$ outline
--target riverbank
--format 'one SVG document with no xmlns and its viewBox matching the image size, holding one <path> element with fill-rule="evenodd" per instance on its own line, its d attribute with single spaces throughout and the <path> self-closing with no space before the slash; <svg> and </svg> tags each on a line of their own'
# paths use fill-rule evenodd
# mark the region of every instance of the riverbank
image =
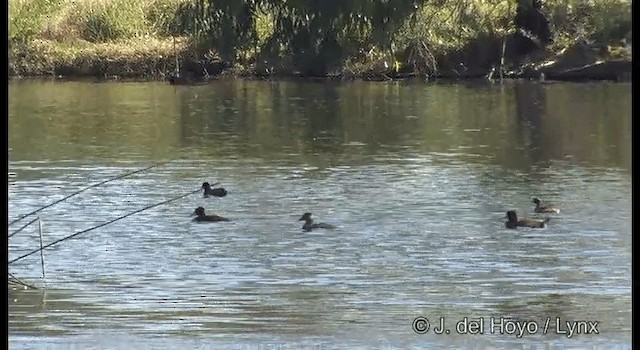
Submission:
<svg viewBox="0 0 640 350">
<path fill-rule="evenodd" d="M 59 49 L 54 43 L 33 43 L 32 50 L 45 53 L 40 55 L 25 52 L 23 58 L 15 63 L 10 72 L 10 79 L 23 78 L 58 78 L 123 80 L 170 81 L 179 84 L 192 84 L 203 83 L 223 77 L 248 78 L 319 78 L 349 80 L 367 80 L 378 81 L 413 78 L 426 79 L 479 79 L 500 80 L 500 67 L 490 68 L 468 64 L 460 60 L 436 62 L 436 67 L 443 67 L 427 73 L 396 70 L 382 62 L 357 70 L 347 67 L 340 71 L 324 76 L 306 76 L 292 69 L 280 69 L 276 71 L 258 70 L 253 66 L 248 67 L 232 66 L 218 60 L 198 60 L 187 57 L 185 40 L 179 40 L 180 51 L 178 55 L 173 54 L 173 45 L 166 42 L 157 42 L 151 50 L 147 45 L 145 50 L 130 49 L 125 52 L 124 47 L 134 47 L 136 45 L 108 44 L 73 53 Z M 503 70 L 502 79 L 538 79 L 572 81 L 631 81 L 632 71 L 631 48 L 617 47 L 610 51 L 603 51 L 587 45 L 576 45 L 556 53 L 548 53 L 542 58 L 524 63 L 517 67 Z M 183 72 L 196 72 L 176 79 L 174 75 L 178 65 Z"/>
<path fill-rule="evenodd" d="M 203 41 L 176 29 L 181 4 L 189 4 L 189 0 L 148 0 L 138 3 L 122 0 L 109 0 L 113 8 L 92 0 L 54 2 L 49 0 L 10 0 L 9 78 L 30 77 L 53 77 L 131 80 L 164 80 L 178 84 L 206 83 L 224 76 L 250 78 L 317 78 L 383 80 L 411 78 L 430 79 L 456 79 L 499 78 L 565 80 L 598 80 L 631 81 L 631 45 L 630 22 L 624 2 L 598 1 L 579 11 L 570 5 L 546 0 L 557 39 L 550 45 L 531 45 L 530 40 L 508 27 L 514 11 L 505 7 L 502 12 L 475 6 L 472 19 L 453 16 L 452 24 L 431 25 L 433 17 L 455 14 L 455 6 L 437 8 L 429 4 L 417 12 L 417 20 L 393 33 L 396 50 L 370 44 L 365 40 L 346 40 L 340 47 L 351 52 L 329 68 L 326 61 L 309 61 L 302 65 L 281 54 L 270 56 L 259 50 L 273 33 L 267 22 L 270 17 L 263 15 L 255 21 L 261 26 L 253 49 L 245 48 L 233 62 L 222 59 L 215 49 L 203 46 Z M 594 20 L 607 13 L 609 20 Z M 457 29 L 462 24 L 464 31 Z"/>
</svg>

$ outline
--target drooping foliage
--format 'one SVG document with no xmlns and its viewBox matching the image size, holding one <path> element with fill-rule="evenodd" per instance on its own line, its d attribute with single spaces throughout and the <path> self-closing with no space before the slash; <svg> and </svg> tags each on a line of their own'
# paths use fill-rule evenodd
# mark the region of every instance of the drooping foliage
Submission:
<svg viewBox="0 0 640 350">
<path fill-rule="evenodd" d="M 373 45 L 389 48 L 393 39 L 393 33 L 428 0 L 196 0 L 185 5 L 182 12 L 182 27 L 192 34 L 204 39 L 226 60 L 232 62 L 236 60 L 240 51 L 255 48 L 260 59 L 273 60 L 286 57 L 308 74 L 324 74 L 353 52 L 347 52 L 352 45 L 345 45 L 345 40 L 363 40 L 365 44 Z M 273 21 L 273 31 L 266 40 L 258 41 L 259 35 L 256 20 L 259 14 L 270 14 Z M 358 37 L 357 33 L 367 33 Z"/>
</svg>

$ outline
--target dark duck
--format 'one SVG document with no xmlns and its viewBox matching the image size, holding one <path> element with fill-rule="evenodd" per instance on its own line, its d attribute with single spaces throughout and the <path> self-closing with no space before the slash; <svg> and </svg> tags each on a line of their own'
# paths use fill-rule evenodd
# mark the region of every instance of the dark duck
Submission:
<svg viewBox="0 0 640 350">
<path fill-rule="evenodd" d="M 203 222 L 213 222 L 226 221 L 230 221 L 232 220 L 216 215 L 206 215 L 205 213 L 205 209 L 202 207 L 197 207 L 199 208 L 195 209 L 194 214 L 198 217 L 194 218 L 194 221 Z"/>
<path fill-rule="evenodd" d="M 314 229 L 320 228 L 327 229 L 333 229 L 336 227 L 334 226 L 329 224 L 323 223 L 314 223 L 314 221 L 311 217 L 312 214 L 307 212 L 303 214 L 299 221 L 305 221 L 305 223 L 302 228 L 305 231 L 310 231 Z"/>
<path fill-rule="evenodd" d="M 507 212 L 506 216 L 508 220 L 505 224 L 506 228 L 510 229 L 514 229 L 518 227 L 540 228 L 544 228 L 547 222 L 549 222 L 550 218 L 546 218 L 546 219 L 542 221 L 538 221 L 524 218 L 519 220 L 518 219 L 517 215 L 515 210 L 511 210 Z"/>
<path fill-rule="evenodd" d="M 223 188 L 222 187 L 218 188 L 212 188 L 210 184 L 208 182 L 204 182 L 202 185 L 202 189 L 204 189 L 204 197 L 214 196 L 217 197 L 224 197 L 227 195 L 227 191 Z"/>
<path fill-rule="evenodd" d="M 537 204 L 534 210 L 536 213 L 554 213 L 559 214 L 560 210 L 556 208 L 550 203 L 546 203 L 542 202 L 539 198 L 535 197 L 532 198 L 532 203 L 533 203 Z"/>
</svg>

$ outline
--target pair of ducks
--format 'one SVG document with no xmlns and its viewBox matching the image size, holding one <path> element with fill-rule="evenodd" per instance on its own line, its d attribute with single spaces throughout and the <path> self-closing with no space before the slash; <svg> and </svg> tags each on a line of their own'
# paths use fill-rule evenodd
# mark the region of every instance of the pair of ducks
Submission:
<svg viewBox="0 0 640 350">
<path fill-rule="evenodd" d="M 544 228 L 546 224 L 550 221 L 550 217 L 549 217 L 542 221 L 533 220 L 531 219 L 525 218 L 518 220 L 518 218 L 515 210 L 508 210 L 506 216 L 508 220 L 505 224 L 506 228 L 511 229 L 516 229 L 517 227 Z M 549 203 L 543 203 L 538 197 L 533 197 L 531 202 L 536 204 L 534 211 L 537 213 L 553 213 L 557 214 L 561 211 Z"/>
<path fill-rule="evenodd" d="M 314 223 L 311 213 L 308 212 L 303 214 L 301 218 L 297 221 L 306 221 L 302 228 L 302 229 L 307 232 L 318 228 L 329 229 L 333 229 L 336 227 L 325 223 Z M 195 209 L 194 214 L 196 217 L 193 221 L 204 222 L 210 222 L 231 221 L 230 219 L 217 215 L 206 215 L 204 207 L 199 207 Z M 219 197 L 223 197 L 227 195 L 227 191 L 223 188 L 212 188 L 208 182 L 204 182 L 201 187 L 204 191 L 204 197 L 206 198 L 212 196 Z"/>
<path fill-rule="evenodd" d="M 302 228 L 303 230 L 308 232 L 314 229 L 320 228 L 329 229 L 333 229 L 336 227 L 330 224 L 322 223 L 314 223 L 314 221 L 311 217 L 311 213 L 308 212 L 303 214 L 299 221 L 306 221 Z M 204 207 L 198 207 L 193 213 L 198 216 L 193 221 L 217 222 L 224 221 L 230 221 L 230 219 L 226 218 L 216 215 L 206 215 Z"/>
<path fill-rule="evenodd" d="M 194 219 L 194 221 L 206 221 L 210 222 L 225 221 L 230 221 L 230 219 L 221 216 L 215 215 L 206 215 L 204 207 L 199 207 L 195 209 L 193 214 L 197 216 Z M 226 189 L 222 188 L 214 188 L 207 182 L 202 183 L 202 188 L 204 191 L 204 197 L 207 198 L 211 196 L 218 197 L 226 197 L 227 193 Z"/>
</svg>

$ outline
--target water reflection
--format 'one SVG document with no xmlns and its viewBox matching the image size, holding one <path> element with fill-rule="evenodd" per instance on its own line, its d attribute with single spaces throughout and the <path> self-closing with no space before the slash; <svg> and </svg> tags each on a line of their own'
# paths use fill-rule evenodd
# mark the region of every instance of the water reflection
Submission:
<svg viewBox="0 0 640 350">
<path fill-rule="evenodd" d="M 99 84 L 67 83 L 55 85 L 20 82 L 12 83 L 12 101 L 10 105 L 10 141 L 15 157 L 26 159 L 31 154 L 41 154 L 51 159 L 80 159 L 87 148 L 115 158 L 122 152 L 162 158 L 174 158 L 186 151 L 216 159 L 249 156 L 265 158 L 286 158 L 288 154 L 310 155 L 319 152 L 331 158 L 336 166 L 392 148 L 410 147 L 417 152 L 463 152 L 508 168 L 525 169 L 533 165 L 547 166 L 555 160 L 630 168 L 630 90 L 624 85 L 583 85 L 516 82 L 503 87 L 482 87 L 455 85 L 424 85 L 397 83 L 326 83 L 222 81 L 215 85 L 188 88 L 150 84 L 139 87 L 135 84 Z M 82 98 L 78 97 L 78 88 L 83 90 Z"/>
<path fill-rule="evenodd" d="M 545 146 L 541 138 L 541 132 L 544 128 L 543 122 L 546 118 L 546 112 L 547 100 L 544 85 L 532 83 L 534 84 L 515 84 L 513 88 L 516 107 L 516 117 L 518 122 L 515 126 L 518 138 L 522 143 L 522 147 L 526 150 L 529 157 L 536 164 L 551 158 L 544 156 Z"/>
</svg>

